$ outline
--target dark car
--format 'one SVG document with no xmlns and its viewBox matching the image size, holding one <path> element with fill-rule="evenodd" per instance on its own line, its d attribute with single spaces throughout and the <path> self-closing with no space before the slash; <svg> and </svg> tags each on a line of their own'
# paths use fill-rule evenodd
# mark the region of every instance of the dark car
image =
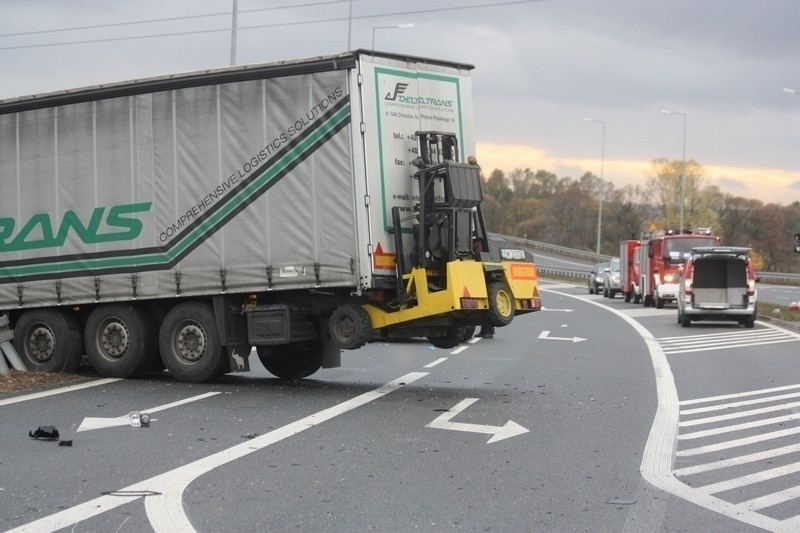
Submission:
<svg viewBox="0 0 800 533">
<path fill-rule="evenodd" d="M 608 263 L 598 263 L 591 269 L 588 279 L 588 290 L 589 294 L 600 294 L 603 290 L 605 273 L 609 266 Z"/>
</svg>

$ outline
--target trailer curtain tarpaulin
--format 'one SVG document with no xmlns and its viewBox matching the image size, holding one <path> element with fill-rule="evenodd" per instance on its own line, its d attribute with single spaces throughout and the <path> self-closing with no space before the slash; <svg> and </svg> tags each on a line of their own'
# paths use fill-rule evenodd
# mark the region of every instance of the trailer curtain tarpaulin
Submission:
<svg viewBox="0 0 800 533">
<path fill-rule="evenodd" d="M 357 258 L 347 70 L 208 85 L 69 104 L 0 115 L 0 306 L 68 304 L 93 293 L 106 300 L 174 294 L 212 294 L 269 281 L 283 288 L 358 284 L 351 263 Z"/>
</svg>

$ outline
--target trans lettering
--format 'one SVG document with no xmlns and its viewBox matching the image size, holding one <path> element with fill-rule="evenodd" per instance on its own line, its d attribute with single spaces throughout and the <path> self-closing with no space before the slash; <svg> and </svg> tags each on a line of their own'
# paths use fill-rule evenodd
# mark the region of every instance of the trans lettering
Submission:
<svg viewBox="0 0 800 533">
<path fill-rule="evenodd" d="M 70 210 L 65 213 L 58 228 L 54 228 L 50 215 L 45 213 L 34 214 L 15 236 L 16 221 L 9 217 L 0 217 L 0 252 L 6 252 L 62 247 L 71 231 L 85 244 L 94 244 L 135 239 L 140 235 L 143 228 L 142 222 L 132 214 L 150 211 L 151 202 L 134 203 L 112 206 L 106 213 L 107 207 L 96 207 L 89 218 L 84 223 L 74 211 Z M 105 219 L 105 226 L 113 231 L 101 232 L 101 225 Z"/>
</svg>

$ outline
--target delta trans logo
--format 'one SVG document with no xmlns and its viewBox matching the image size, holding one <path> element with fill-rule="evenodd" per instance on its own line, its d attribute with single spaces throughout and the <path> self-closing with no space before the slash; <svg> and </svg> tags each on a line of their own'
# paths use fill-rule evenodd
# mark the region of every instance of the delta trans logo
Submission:
<svg viewBox="0 0 800 533">
<path fill-rule="evenodd" d="M 423 96 L 413 96 L 405 94 L 409 86 L 409 83 L 399 82 L 395 84 L 393 91 L 388 92 L 383 100 L 387 101 L 413 105 L 423 105 L 449 108 L 453 108 L 453 100 Z"/>
</svg>

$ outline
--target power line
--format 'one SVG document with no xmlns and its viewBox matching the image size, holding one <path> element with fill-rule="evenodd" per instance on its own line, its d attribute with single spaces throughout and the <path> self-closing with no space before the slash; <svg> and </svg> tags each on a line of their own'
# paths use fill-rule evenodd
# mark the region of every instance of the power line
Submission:
<svg viewBox="0 0 800 533">
<path fill-rule="evenodd" d="M 166 22 L 170 22 L 195 19 L 225 16 L 231 16 L 231 11 L 226 12 L 212 13 L 143 20 L 72 27 L 30 31 L 14 33 L 0 34 L 0 38 L 64 32 L 118 27 Z M 239 13 L 250 13 L 307 7 L 314 7 L 324 5 L 344 3 L 349 0 L 327 0 L 287 6 L 277 6 L 262 8 L 239 10 Z"/>
<path fill-rule="evenodd" d="M 134 36 L 92 39 L 0 47 L 0 51 L 5 50 L 10 50 L 72 45 L 130 40 L 136 40 L 212 33 L 229 32 L 230 28 L 173 32 Z M 442 8 L 435 8 L 356 16 L 350 18 L 355 19 L 368 19 L 395 16 L 430 14 L 438 12 L 459 11 L 489 7 L 495 7 L 543 2 L 548 0 L 509 0 L 501 2 Z M 248 30 L 334 22 L 348 21 L 348 17 L 334 17 L 336 18 L 320 19 L 307 21 L 278 23 L 244 26 L 240 26 L 237 30 Z M 334 1 L 310 3 L 292 7 L 304 7 L 314 5 L 341 3 L 347 0 L 334 0 Z M 284 9 L 288 6 L 248 10 L 247 12 L 275 9 Z M 148 21 L 117 23 L 114 25 L 121 25 L 143 23 Z M 86 26 L 85 29 L 92 29 L 111 25 Z M 58 30 L 42 30 L 41 32 L 67 31 L 71 29 L 60 29 Z M 187 16 L 186 18 L 209 16 L 218 16 L 210 14 L 206 15 Z M 23 34 L 6 34 L 1 37 Z M 169 20 L 173 19 L 155 19 L 154 21 Z M 221 14 L 229 16 L 230 12 Z M 175 19 L 180 20 L 182 16 Z"/>
</svg>

